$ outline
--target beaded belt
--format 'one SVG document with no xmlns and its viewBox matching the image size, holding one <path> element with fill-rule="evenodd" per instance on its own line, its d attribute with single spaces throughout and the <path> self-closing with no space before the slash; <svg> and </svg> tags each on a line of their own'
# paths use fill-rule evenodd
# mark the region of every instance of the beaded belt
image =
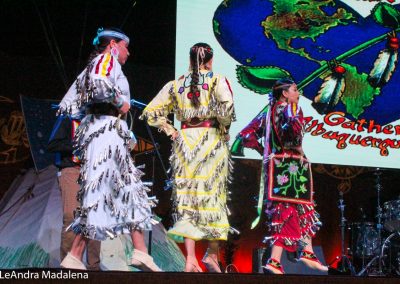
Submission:
<svg viewBox="0 0 400 284">
<path fill-rule="evenodd" d="M 198 118 L 194 118 L 189 121 L 185 121 L 181 122 L 181 129 L 194 128 L 198 128 L 202 127 L 207 128 L 217 128 L 219 124 L 217 120 L 215 119 L 201 120 Z"/>
</svg>

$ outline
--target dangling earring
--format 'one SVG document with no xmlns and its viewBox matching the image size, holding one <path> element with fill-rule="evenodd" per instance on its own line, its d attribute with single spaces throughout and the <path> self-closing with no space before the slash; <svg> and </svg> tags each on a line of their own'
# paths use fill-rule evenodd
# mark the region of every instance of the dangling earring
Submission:
<svg viewBox="0 0 400 284">
<path fill-rule="evenodd" d="M 112 47 L 110 51 L 111 55 L 117 59 L 118 59 L 119 53 L 118 49 L 114 47 Z"/>
</svg>

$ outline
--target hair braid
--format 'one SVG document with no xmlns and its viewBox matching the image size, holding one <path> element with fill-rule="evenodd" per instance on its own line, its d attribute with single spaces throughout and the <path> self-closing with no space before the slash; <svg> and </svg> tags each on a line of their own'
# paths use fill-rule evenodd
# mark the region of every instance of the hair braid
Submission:
<svg viewBox="0 0 400 284">
<path fill-rule="evenodd" d="M 84 86 L 86 90 L 89 89 L 90 73 L 92 69 L 93 65 L 93 60 L 96 56 L 100 54 L 98 50 L 96 49 L 91 52 L 87 61 L 87 64 L 84 77 L 85 79 Z"/>
<path fill-rule="evenodd" d="M 197 108 L 200 106 L 200 101 L 198 96 L 197 95 L 199 92 L 198 84 L 200 75 L 198 69 L 199 68 L 198 63 L 196 60 L 193 65 L 192 75 L 191 76 L 190 89 L 190 93 L 192 94 L 191 98 L 191 102 L 194 107 Z"/>
<path fill-rule="evenodd" d="M 190 98 L 192 105 L 197 109 L 200 105 L 200 91 L 198 87 L 199 80 L 200 76 L 200 66 L 205 64 L 211 60 L 213 56 L 213 50 L 208 44 L 204 43 L 198 43 L 191 47 L 190 52 L 190 62 L 192 69 L 190 88 L 191 97 Z"/>
</svg>

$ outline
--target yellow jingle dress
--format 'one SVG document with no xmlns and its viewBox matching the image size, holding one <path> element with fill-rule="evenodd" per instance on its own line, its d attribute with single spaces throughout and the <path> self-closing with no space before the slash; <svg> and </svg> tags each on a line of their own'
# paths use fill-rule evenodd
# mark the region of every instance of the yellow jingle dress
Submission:
<svg viewBox="0 0 400 284">
<path fill-rule="evenodd" d="M 147 119 L 148 123 L 169 135 L 176 131 L 166 116 L 170 113 L 174 113 L 177 120 L 191 125 L 191 127 L 180 129 L 178 137 L 173 142 L 170 161 L 173 178 L 173 191 L 172 196 L 174 203 L 176 221 L 173 227 L 168 231 L 168 235 L 178 242 L 182 242 L 184 237 L 196 240 L 226 240 L 230 227 L 227 216 L 229 212 L 226 203 L 227 199 L 229 174 L 232 168 L 228 146 L 224 136 L 234 118 L 233 95 L 228 80 L 224 77 L 209 71 L 201 71 L 200 72 L 198 88 L 200 93 L 199 99 L 201 105 L 195 109 L 190 100 L 190 91 L 191 73 L 185 74 L 178 79 L 167 83 L 152 101 L 148 104 L 141 117 Z M 202 121 L 214 121 L 218 125 L 213 127 L 197 127 L 206 125 Z M 199 122 L 196 124 L 190 124 L 190 120 Z"/>
</svg>

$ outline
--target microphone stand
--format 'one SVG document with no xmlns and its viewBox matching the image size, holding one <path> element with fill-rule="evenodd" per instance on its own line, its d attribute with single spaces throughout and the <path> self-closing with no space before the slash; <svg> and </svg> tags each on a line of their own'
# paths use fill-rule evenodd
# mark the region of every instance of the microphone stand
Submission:
<svg viewBox="0 0 400 284">
<path fill-rule="evenodd" d="M 366 272 L 368 272 L 368 269 L 378 260 L 378 270 L 373 276 L 385 276 L 382 265 L 383 260 L 384 256 L 384 251 L 393 235 L 394 234 L 390 235 L 382 244 L 382 231 L 383 227 L 382 222 L 383 215 L 382 208 L 380 205 L 380 194 L 382 189 L 381 178 L 382 173 L 380 168 L 376 168 L 373 174 L 375 175 L 375 186 L 377 193 L 377 213 L 376 217 L 377 221 L 377 227 L 376 225 L 378 236 L 378 247 L 381 247 L 381 251 L 375 249 L 374 253 L 375 255 L 367 264 L 356 276 L 362 276 Z"/>
<path fill-rule="evenodd" d="M 343 192 L 339 192 L 339 196 L 340 195 L 338 208 L 340 209 L 341 215 L 341 220 L 340 224 L 341 232 L 341 257 L 336 259 L 340 259 L 339 262 L 340 267 L 338 270 L 343 273 L 348 269 L 351 275 L 356 275 L 355 270 L 350 260 L 346 254 L 345 251 L 345 233 L 346 221 L 347 221 L 344 215 L 344 210 L 345 206 L 343 198 Z"/>
</svg>

